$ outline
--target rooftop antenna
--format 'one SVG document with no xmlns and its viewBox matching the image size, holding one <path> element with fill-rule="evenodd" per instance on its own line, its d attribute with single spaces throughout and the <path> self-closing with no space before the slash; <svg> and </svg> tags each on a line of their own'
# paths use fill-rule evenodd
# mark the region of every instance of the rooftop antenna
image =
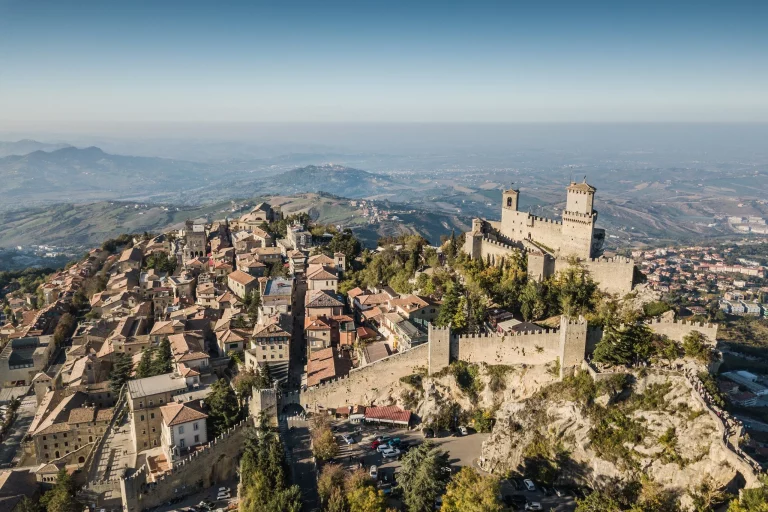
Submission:
<svg viewBox="0 0 768 512">
<path fill-rule="evenodd" d="M 586 180 L 587 176 L 585 175 L 584 174 L 583 182 L 586 183 Z"/>
</svg>

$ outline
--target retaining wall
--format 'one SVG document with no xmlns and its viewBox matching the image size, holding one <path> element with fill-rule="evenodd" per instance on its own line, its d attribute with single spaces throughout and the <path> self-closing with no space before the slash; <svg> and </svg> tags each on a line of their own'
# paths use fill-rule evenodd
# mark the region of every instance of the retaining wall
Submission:
<svg viewBox="0 0 768 512">
<path fill-rule="evenodd" d="M 560 339 L 559 331 L 555 329 L 546 329 L 541 332 L 530 332 L 502 335 L 495 334 L 487 335 L 464 335 L 458 336 L 458 350 L 457 359 L 471 363 L 504 364 L 508 365 L 521 364 L 545 364 L 557 358 Z"/>
</svg>

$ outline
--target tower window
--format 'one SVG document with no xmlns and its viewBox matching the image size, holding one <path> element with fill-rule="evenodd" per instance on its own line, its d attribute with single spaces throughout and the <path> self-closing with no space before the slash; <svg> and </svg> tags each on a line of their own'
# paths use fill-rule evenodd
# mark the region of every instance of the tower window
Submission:
<svg viewBox="0 0 768 512">
<path fill-rule="evenodd" d="M 510 207 L 512 206 L 512 199 L 513 198 L 509 197 L 507 199 L 507 206 Z"/>
</svg>

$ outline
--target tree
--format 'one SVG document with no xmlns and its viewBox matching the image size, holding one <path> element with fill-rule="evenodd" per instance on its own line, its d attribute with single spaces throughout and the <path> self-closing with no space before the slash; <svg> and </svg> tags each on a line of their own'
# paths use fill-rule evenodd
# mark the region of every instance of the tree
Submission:
<svg viewBox="0 0 768 512">
<path fill-rule="evenodd" d="M 240 464 L 240 472 L 242 489 L 240 507 L 240 512 L 301 512 L 301 492 L 297 485 L 290 486 L 288 480 L 283 447 L 278 437 L 267 430 L 261 432 L 259 436 L 250 436 L 246 439 L 244 452 Z"/>
<path fill-rule="evenodd" d="M 386 500 L 382 491 L 378 491 L 371 485 L 365 485 L 349 491 L 346 497 L 348 502 L 350 512 L 384 512 L 386 505 Z"/>
<path fill-rule="evenodd" d="M 318 460 L 323 461 L 331 460 L 333 458 L 338 454 L 339 448 L 332 431 L 327 427 L 325 427 L 320 430 L 313 430 L 312 435 L 312 446 L 313 454 Z"/>
<path fill-rule="evenodd" d="M 29 497 L 25 496 L 17 506 L 13 510 L 16 512 L 41 512 L 41 508 L 40 503 L 32 500 Z"/>
<path fill-rule="evenodd" d="M 327 506 L 333 495 L 335 490 L 339 490 L 343 485 L 346 473 L 340 465 L 334 464 L 326 464 L 322 469 L 318 481 L 317 486 L 321 507 L 327 510 Z"/>
<path fill-rule="evenodd" d="M 710 362 L 712 358 L 712 351 L 708 344 L 704 335 L 698 331 L 693 331 L 684 337 L 682 346 L 686 357 L 690 357 L 704 363 Z"/>
<path fill-rule="evenodd" d="M 446 326 L 453 322 L 459 309 L 461 301 L 461 296 L 460 285 L 456 283 L 452 283 L 448 287 L 443 297 L 443 302 L 435 322 L 436 325 L 441 326 Z"/>
<path fill-rule="evenodd" d="M 67 474 L 66 469 L 62 468 L 57 475 L 57 481 L 53 488 L 44 495 L 41 502 L 48 512 L 81 512 L 84 506 L 74 498 L 75 488 L 70 476 Z"/>
<path fill-rule="evenodd" d="M 426 442 L 409 451 L 402 459 L 402 468 L 398 484 L 403 492 L 403 500 L 410 512 L 429 512 L 433 510 L 435 501 L 444 492 L 448 479 L 448 454 L 439 450 L 430 442 Z"/>
<path fill-rule="evenodd" d="M 594 491 L 582 499 L 578 499 L 575 512 L 621 512 L 622 508 L 617 500 L 599 491 Z"/>
<path fill-rule="evenodd" d="M 220 379 L 212 385 L 210 394 L 205 398 L 205 402 L 209 410 L 209 421 L 214 437 L 219 435 L 224 431 L 233 426 L 240 420 L 240 408 L 234 391 L 224 379 Z"/>
<path fill-rule="evenodd" d="M 728 495 L 719 487 L 710 476 L 690 492 L 692 499 L 692 504 L 695 512 L 706 512 L 712 510 L 725 501 Z"/>
<path fill-rule="evenodd" d="M 72 332 L 76 324 L 75 319 L 70 313 L 64 313 L 59 320 L 54 331 L 54 343 L 58 346 L 60 346 Z"/>
<path fill-rule="evenodd" d="M 136 378 L 144 378 L 149 377 L 155 375 L 153 372 L 153 358 L 154 350 L 152 347 L 148 347 L 143 349 L 141 354 L 141 358 L 136 368 Z"/>
<path fill-rule="evenodd" d="M 159 375 L 173 372 L 173 363 L 174 363 L 171 345 L 168 337 L 166 335 L 162 340 L 158 348 L 157 355 L 153 363 L 152 373 L 155 375 Z"/>
<path fill-rule="evenodd" d="M 764 512 L 768 511 L 768 476 L 764 475 L 760 477 L 761 486 L 748 489 L 743 489 L 739 497 L 729 504 L 728 512 Z"/>
<path fill-rule="evenodd" d="M 259 312 L 259 308 L 261 304 L 261 298 L 258 289 L 254 289 L 253 293 L 247 293 L 244 299 L 244 304 L 246 312 L 252 324 L 255 324 L 258 320 Z"/>
<path fill-rule="evenodd" d="M 113 364 L 110 375 L 110 384 L 113 394 L 117 395 L 122 387 L 131 377 L 133 370 L 133 363 L 131 357 L 125 353 L 118 353 Z"/>
<path fill-rule="evenodd" d="M 447 486 L 441 510 L 445 512 L 500 512 L 503 508 L 498 498 L 499 492 L 499 483 L 496 478 L 481 476 L 474 468 L 464 467 L 455 476 Z"/>
</svg>

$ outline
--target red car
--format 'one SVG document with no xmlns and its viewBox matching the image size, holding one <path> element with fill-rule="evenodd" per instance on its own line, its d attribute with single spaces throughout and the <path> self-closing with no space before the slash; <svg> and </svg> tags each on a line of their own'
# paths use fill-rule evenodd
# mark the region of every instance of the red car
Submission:
<svg viewBox="0 0 768 512">
<path fill-rule="evenodd" d="M 371 450 L 376 450 L 379 445 L 383 444 L 382 441 L 376 440 L 374 440 L 370 446 Z"/>
</svg>

